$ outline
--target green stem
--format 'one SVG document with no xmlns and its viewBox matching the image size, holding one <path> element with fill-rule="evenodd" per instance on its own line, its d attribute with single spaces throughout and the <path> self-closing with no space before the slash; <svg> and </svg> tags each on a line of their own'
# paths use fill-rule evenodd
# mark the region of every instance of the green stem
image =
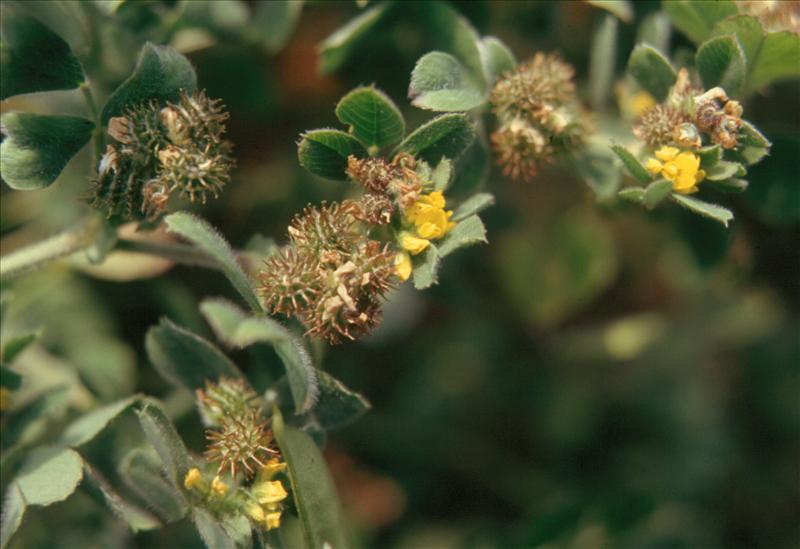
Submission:
<svg viewBox="0 0 800 549">
<path fill-rule="evenodd" d="M 15 251 L 0 258 L 0 280 L 7 280 L 35 269 L 45 264 L 72 254 L 85 248 L 93 242 L 95 227 L 93 223 L 83 223 L 77 227 L 63 232 L 39 242 Z"/>
<path fill-rule="evenodd" d="M 103 154 L 103 126 L 101 122 L 100 114 L 93 97 L 90 86 L 87 82 L 83 82 L 80 86 L 80 88 L 95 125 L 92 137 L 95 159 L 95 169 L 99 164 Z"/>
<path fill-rule="evenodd" d="M 213 269 L 220 269 L 217 263 L 210 255 L 198 250 L 192 246 L 181 244 L 139 240 L 120 239 L 115 249 L 125 251 L 157 256 L 168 259 L 181 264 L 201 267 Z"/>
</svg>

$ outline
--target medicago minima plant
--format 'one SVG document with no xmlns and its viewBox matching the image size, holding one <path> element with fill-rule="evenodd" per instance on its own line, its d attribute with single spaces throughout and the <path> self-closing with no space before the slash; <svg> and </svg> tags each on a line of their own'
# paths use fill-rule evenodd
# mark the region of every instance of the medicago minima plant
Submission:
<svg viewBox="0 0 800 549">
<path fill-rule="evenodd" d="M 464 17 L 445 2 L 417 3 L 405 13 L 400 2 L 369 2 L 361 14 L 320 44 L 321 70 L 332 73 L 342 67 L 379 23 L 414 16 L 436 38 L 408 75 L 408 99 L 420 112 L 405 113 L 377 84 L 355 87 L 334 105 L 339 127 L 305 130 L 297 141 L 297 162 L 313 176 L 340 183 L 341 199 L 306 204 L 272 243 L 257 234 L 245 249 L 233 249 L 218 230 L 194 213 L 236 185 L 236 151 L 226 133 L 231 118 L 222 100 L 200 88 L 193 64 L 177 49 L 200 26 L 205 34 L 231 40 L 230 26 L 211 24 L 200 3 L 123 3 L 70 3 L 68 10 L 89 29 L 110 28 L 121 34 L 115 50 L 126 73 L 118 75 L 101 52 L 113 37 L 90 32 L 45 7 L 7 1 L 2 7 L 2 100 L 31 93 L 75 90 L 83 105 L 66 109 L 54 93 L 51 112 L 3 112 L 0 169 L 4 183 L 19 194 L 51 187 L 76 155 L 88 145 L 91 161 L 71 199 L 82 204 L 82 220 L 58 233 L 2 254 L 3 303 L 24 301 L 25 281 L 35 271 L 63 262 L 86 269 L 112 262 L 114 253 L 125 252 L 219 272 L 227 278 L 241 303 L 217 297 L 203 298 L 198 313 L 210 330 L 164 318 L 147 331 L 143 349 L 169 395 L 161 400 L 127 388 L 122 395 L 104 378 L 83 370 L 64 377 L 59 387 L 45 383 L 59 368 L 32 368 L 20 356 L 26 348 L 47 356 L 39 331 L 3 335 L 0 409 L 3 428 L 3 498 L 1 547 L 7 547 L 28 515 L 80 493 L 100 502 L 134 532 L 155 530 L 175 521 L 189 520 L 208 547 L 281 547 L 293 521 L 308 547 L 349 547 L 336 493 L 321 452 L 328 432 L 356 420 L 371 407 L 365 398 L 322 369 L 323 349 L 367 336 L 382 323 L 382 311 L 403 283 L 422 291 L 436 283 L 445 259 L 460 248 L 489 241 L 480 213 L 494 203 L 489 185 L 534 185 L 553 164 L 585 181 L 612 215 L 632 202 L 651 209 L 669 202 L 729 226 L 734 214 L 713 193 L 748 192 L 747 169 L 767 159 L 772 144 L 747 118 L 747 98 L 774 80 L 797 74 L 796 56 L 800 51 L 795 21 L 747 2 L 666 2 L 662 14 L 698 48 L 670 61 L 667 24 L 643 24 L 624 75 L 617 75 L 615 62 L 619 24 L 632 20 L 628 2 L 594 3 L 606 8 L 593 39 L 587 86 L 555 45 L 546 51 L 524 52 L 523 62 L 497 37 L 480 35 Z M 234 35 L 245 46 L 273 53 L 281 48 L 298 17 L 301 3 L 257 3 Z M 199 427 L 188 427 L 177 419 L 191 416 Z M 115 448 L 111 455 L 97 450 L 102 442 Z M 280 375 L 266 374 L 277 360 Z M 405 118 L 424 121 L 409 129 Z M 609 104 L 614 88 L 620 101 Z"/>
</svg>

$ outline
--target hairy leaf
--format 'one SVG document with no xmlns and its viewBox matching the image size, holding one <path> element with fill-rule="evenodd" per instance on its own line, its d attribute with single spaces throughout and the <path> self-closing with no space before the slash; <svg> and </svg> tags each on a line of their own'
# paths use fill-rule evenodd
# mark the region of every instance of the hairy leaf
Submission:
<svg viewBox="0 0 800 549">
<path fill-rule="evenodd" d="M 350 132 L 373 154 L 377 153 L 381 148 L 397 143 L 401 140 L 405 132 L 405 122 L 401 113 L 391 99 L 382 92 L 373 87 L 359 87 L 350 92 L 341 99 L 336 108 L 336 114 L 341 122 L 350 126 Z"/>
<path fill-rule="evenodd" d="M 414 105 L 420 108 L 436 111 L 466 111 L 474 108 L 482 104 L 485 98 L 482 85 L 460 61 L 450 54 L 434 51 L 420 58 L 412 71 L 409 95 Z"/>
<path fill-rule="evenodd" d="M 619 145 L 612 145 L 612 149 L 620 159 L 630 174 L 641 183 L 645 184 L 649 183 L 652 179 L 651 175 L 636 157 L 624 147 Z"/>
<path fill-rule="evenodd" d="M 165 468 L 169 478 L 175 486 L 182 485 L 186 473 L 191 465 L 191 460 L 183 442 L 161 406 L 155 399 L 143 399 L 141 408 L 136 411 L 141 427 L 146 439 L 158 454 Z"/>
<path fill-rule="evenodd" d="M 60 115 L 44 115 L 31 113 L 12 112 L 2 115 L 2 132 L 7 136 L 0 147 L 0 176 L 12 188 L 19 190 L 34 190 L 46 187 L 54 182 L 71 158 L 76 155 L 90 139 L 94 126 L 91 121 L 79 117 Z"/>
<path fill-rule="evenodd" d="M 134 404 L 138 399 L 138 397 L 132 396 L 96 409 L 82 416 L 73 422 L 65 429 L 60 438 L 60 442 L 67 446 L 75 447 L 80 446 L 90 441 L 109 425 L 114 419 Z"/>
<path fill-rule="evenodd" d="M 663 101 L 677 78 L 677 73 L 664 55 L 650 45 L 644 44 L 639 44 L 633 50 L 628 62 L 628 72 L 642 88 L 651 94 L 659 101 Z"/>
<path fill-rule="evenodd" d="M 28 460 L 23 466 L 15 480 L 24 499 L 27 504 L 45 506 L 64 500 L 76 490 L 83 477 L 83 460 L 74 450 L 55 447 L 40 447 L 31 453 Z"/>
<path fill-rule="evenodd" d="M 687 196 L 673 193 L 672 198 L 675 202 L 687 209 L 702 216 L 712 219 L 721 223 L 726 227 L 733 218 L 733 214 L 729 209 L 694 198 Z"/>
<path fill-rule="evenodd" d="M 488 87 L 492 87 L 499 76 L 515 67 L 517 63 L 515 56 L 507 46 L 499 39 L 493 36 L 487 36 L 482 38 L 479 44 L 485 77 Z"/>
<path fill-rule="evenodd" d="M 163 519 L 167 522 L 173 522 L 185 516 L 188 507 L 185 498 L 180 490 L 168 482 L 162 475 L 163 465 L 155 454 L 142 448 L 135 448 L 125 456 L 120 466 L 120 475 L 127 486 Z"/>
<path fill-rule="evenodd" d="M 495 199 L 493 195 L 488 193 L 477 193 L 463 202 L 455 209 L 452 220 L 458 222 L 482 211 L 495 203 Z"/>
<path fill-rule="evenodd" d="M 404 139 L 398 147 L 398 151 L 402 151 L 421 158 L 432 164 L 437 164 L 443 157 L 455 159 L 471 144 L 475 136 L 475 128 L 466 115 L 453 113 L 439 116 L 422 125 Z"/>
<path fill-rule="evenodd" d="M 709 89 L 715 86 L 720 86 L 725 89 L 729 96 L 736 97 L 744 81 L 747 68 L 743 50 L 735 37 L 727 36 L 719 36 L 702 43 L 697 52 L 695 61 L 705 89 Z"/>
<path fill-rule="evenodd" d="M 88 464 L 84 462 L 84 467 L 85 477 L 90 488 L 98 492 L 115 515 L 126 522 L 133 532 L 145 531 L 154 529 L 162 526 L 159 520 L 150 513 L 136 506 L 125 500 L 119 495 L 102 475 Z"/>
<path fill-rule="evenodd" d="M 652 209 L 662 202 L 665 198 L 671 194 L 673 188 L 673 184 L 671 181 L 664 179 L 660 179 L 651 183 L 644 189 L 644 193 L 642 197 L 642 202 L 648 209 Z"/>
<path fill-rule="evenodd" d="M 347 159 L 350 154 L 359 157 L 363 157 L 367 154 L 360 142 L 354 137 L 342 131 L 333 129 L 319 129 L 308 131 L 301 135 L 301 140 L 298 146 L 298 157 L 300 165 L 315 175 L 334 180 L 346 180 Z"/>
<path fill-rule="evenodd" d="M 440 258 L 436 245 L 431 243 L 425 251 L 425 252 L 412 258 L 413 268 L 412 275 L 415 289 L 425 289 L 431 286 L 437 282 L 437 274 Z"/>
</svg>

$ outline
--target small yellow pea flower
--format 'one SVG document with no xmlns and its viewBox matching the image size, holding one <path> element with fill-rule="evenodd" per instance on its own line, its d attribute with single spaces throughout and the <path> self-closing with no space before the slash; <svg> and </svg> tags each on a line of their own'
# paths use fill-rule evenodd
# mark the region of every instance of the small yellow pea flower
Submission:
<svg viewBox="0 0 800 549">
<path fill-rule="evenodd" d="M 255 502 L 248 502 L 245 507 L 245 513 L 252 519 L 256 522 L 260 524 L 265 523 L 265 513 L 261 505 Z"/>
<path fill-rule="evenodd" d="M 396 275 L 403 281 L 407 280 L 410 276 L 412 272 L 412 265 L 410 255 L 405 252 L 399 252 L 395 257 L 394 266 Z"/>
<path fill-rule="evenodd" d="M 264 522 L 267 530 L 281 527 L 280 526 L 281 511 L 271 512 L 266 514 Z"/>
<path fill-rule="evenodd" d="M 260 478 L 268 479 L 273 477 L 276 473 L 282 472 L 287 469 L 287 464 L 276 459 L 271 459 L 260 469 Z"/>
<path fill-rule="evenodd" d="M 251 493 L 261 505 L 265 505 L 279 502 L 285 499 L 288 495 L 281 482 L 282 481 L 265 481 L 263 482 L 259 482 L 253 485 Z"/>
<path fill-rule="evenodd" d="M 416 255 L 426 250 L 431 242 L 427 239 L 418 237 L 407 231 L 400 232 L 400 243 L 403 249 L 408 251 L 412 255 Z"/>
<path fill-rule="evenodd" d="M 700 167 L 700 157 L 691 152 L 682 152 L 674 147 L 664 146 L 654 153 L 657 158 L 649 158 L 646 164 L 646 169 L 653 175 L 661 174 L 665 178 L 673 183 L 673 189 L 682 194 L 691 194 L 698 190 L 697 186 L 705 177 L 705 173 Z"/>
<path fill-rule="evenodd" d="M 191 490 L 196 488 L 203 489 L 204 481 L 201 473 L 198 468 L 191 468 L 185 476 L 184 481 L 184 486 L 187 490 Z"/>
<path fill-rule="evenodd" d="M 226 495 L 229 489 L 228 485 L 222 481 L 218 475 L 212 480 L 211 487 L 212 491 L 216 494 L 220 496 Z"/>
</svg>

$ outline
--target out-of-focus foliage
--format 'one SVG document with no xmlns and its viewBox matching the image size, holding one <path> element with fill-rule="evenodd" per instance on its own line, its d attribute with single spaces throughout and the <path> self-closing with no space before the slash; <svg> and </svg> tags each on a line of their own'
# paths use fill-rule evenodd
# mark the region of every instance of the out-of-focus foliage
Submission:
<svg viewBox="0 0 800 549">
<path fill-rule="evenodd" d="M 767 12 L 755 2 L 668 0 L 661 2 L 469 2 L 7 1 L 3 4 L 3 178 L 0 225 L 4 269 L 24 274 L 2 282 L 0 410 L 2 426 L 2 547 L 106 547 L 299 546 L 418 547 L 795 547 L 799 542 L 796 456 L 800 437 L 800 288 L 798 159 L 800 42 L 795 3 L 776 3 L 779 13 Z M 330 347 L 266 316 L 252 283 L 265 258 L 287 243 L 287 224 L 308 204 L 354 199 L 361 191 L 343 179 L 348 157 L 395 153 L 394 147 L 427 157 L 430 181 L 453 197 L 455 220 L 489 242 L 437 260 L 435 252 L 414 256 L 414 279 L 431 276 L 422 293 L 409 281 L 388 292 L 379 329 L 359 341 Z M 178 90 L 195 86 L 225 103 L 237 165 L 223 194 L 206 204 L 180 201 L 160 227 L 109 226 L 87 207 L 87 190 L 102 150 L 79 149 L 132 99 L 176 100 Z M 245 380 L 269 416 L 288 469 L 277 476 L 292 494 L 283 504 L 280 530 L 256 530 L 243 514 L 232 520 L 183 483 L 206 447 L 207 418 L 197 413 L 194 390 L 219 377 Z M 497 123 L 487 101 L 497 78 L 538 51 L 555 52 L 575 68 L 576 95 L 594 132 L 582 148 L 541 169 L 530 183 L 511 182 L 496 164 L 487 139 Z M 707 180 L 698 185 L 711 202 L 678 194 L 646 170 L 649 156 L 631 132 L 644 108 L 667 97 L 682 66 L 706 89 L 721 85 L 756 130 L 736 151 L 697 149 Z M 64 255 L 64 261 L 30 273 L 4 257 L 35 242 L 39 256 Z M 42 71 L 19 51 L 45 51 L 58 72 Z M 338 103 L 371 83 L 382 91 Z M 185 265 L 141 252 L 166 249 Z M 643 207 L 618 198 L 622 184 Z M 389 124 L 359 123 L 366 111 Z M 692 212 L 708 209 L 729 228 Z M 230 505 L 249 485 L 231 486 Z M 88 81 L 94 95 L 89 109 L 82 94 Z M 433 123 L 455 135 L 451 148 Z M 444 238 L 428 249 L 449 251 Z"/>
</svg>

